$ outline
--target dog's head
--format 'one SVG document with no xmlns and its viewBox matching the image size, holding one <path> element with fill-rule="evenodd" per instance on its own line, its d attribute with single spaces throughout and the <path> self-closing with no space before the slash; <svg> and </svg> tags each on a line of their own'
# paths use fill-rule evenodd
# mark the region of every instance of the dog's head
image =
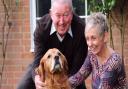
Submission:
<svg viewBox="0 0 128 89">
<path fill-rule="evenodd" d="M 42 78 L 42 80 L 46 80 L 44 79 L 45 73 L 45 72 L 55 74 L 56 73 L 67 72 L 68 70 L 67 61 L 65 57 L 58 49 L 54 48 L 53 49 L 49 49 L 42 58 L 40 62 L 40 64 L 38 68 L 36 69 L 36 73 L 40 75 Z"/>
</svg>

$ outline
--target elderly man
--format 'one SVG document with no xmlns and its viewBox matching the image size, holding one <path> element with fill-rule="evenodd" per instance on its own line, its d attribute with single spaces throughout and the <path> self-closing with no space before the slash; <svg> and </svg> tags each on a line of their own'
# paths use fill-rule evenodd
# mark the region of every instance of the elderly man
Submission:
<svg viewBox="0 0 128 89">
<path fill-rule="evenodd" d="M 84 61 L 85 57 L 86 57 L 88 48 L 86 42 L 84 35 L 84 32 L 85 24 L 78 16 L 73 13 L 72 1 L 70 0 L 52 0 L 51 2 L 51 6 L 50 13 L 44 16 L 39 20 L 37 22 L 37 26 L 34 34 L 35 52 L 35 59 L 33 63 L 29 67 L 24 77 L 20 83 L 17 89 L 42 89 L 43 84 L 40 80 L 40 76 L 39 75 L 35 75 L 34 69 L 39 65 L 40 60 L 47 50 L 51 48 L 58 48 L 66 57 L 68 64 L 69 69 L 68 73 L 69 77 L 76 73 L 80 68 Z M 84 81 L 82 84 L 77 87 L 77 89 L 85 89 Z"/>
</svg>

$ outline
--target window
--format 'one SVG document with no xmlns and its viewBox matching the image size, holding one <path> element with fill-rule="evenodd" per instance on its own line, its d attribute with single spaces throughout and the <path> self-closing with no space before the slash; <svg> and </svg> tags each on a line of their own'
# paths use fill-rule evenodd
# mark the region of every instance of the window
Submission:
<svg viewBox="0 0 128 89">
<path fill-rule="evenodd" d="M 34 31 L 36 27 L 36 20 L 38 19 L 47 13 L 48 13 L 51 5 L 51 0 L 30 0 L 30 25 L 31 39 L 31 47 L 30 51 L 33 52 L 34 52 L 34 48 L 33 35 Z M 85 19 L 85 18 L 87 14 L 87 7 L 86 9 L 87 5 L 87 0 L 73 0 L 73 5 L 75 13 L 77 13 L 80 17 Z"/>
<path fill-rule="evenodd" d="M 36 0 L 36 17 L 41 17 L 47 13 L 48 13 L 51 5 L 51 0 Z"/>
</svg>

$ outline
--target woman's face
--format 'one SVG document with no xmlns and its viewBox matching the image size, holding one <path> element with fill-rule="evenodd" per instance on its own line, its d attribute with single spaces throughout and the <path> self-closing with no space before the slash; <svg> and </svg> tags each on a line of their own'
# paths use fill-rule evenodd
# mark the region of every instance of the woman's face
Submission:
<svg viewBox="0 0 128 89">
<path fill-rule="evenodd" d="M 92 28 L 91 28 L 86 31 L 85 30 L 85 35 L 88 47 L 88 50 L 97 55 L 100 54 L 100 53 L 102 50 L 105 44 L 106 44 L 104 35 L 100 35 L 98 29 L 98 27 L 94 27 Z"/>
</svg>

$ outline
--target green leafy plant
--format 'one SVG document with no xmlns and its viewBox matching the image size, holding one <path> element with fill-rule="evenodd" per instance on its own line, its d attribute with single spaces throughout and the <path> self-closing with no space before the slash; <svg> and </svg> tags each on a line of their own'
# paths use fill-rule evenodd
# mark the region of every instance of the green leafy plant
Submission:
<svg viewBox="0 0 128 89">
<path fill-rule="evenodd" d="M 115 4 L 116 2 L 116 0 L 88 0 L 88 12 L 100 12 L 98 11 L 105 13 L 105 14 L 110 12 Z"/>
</svg>

